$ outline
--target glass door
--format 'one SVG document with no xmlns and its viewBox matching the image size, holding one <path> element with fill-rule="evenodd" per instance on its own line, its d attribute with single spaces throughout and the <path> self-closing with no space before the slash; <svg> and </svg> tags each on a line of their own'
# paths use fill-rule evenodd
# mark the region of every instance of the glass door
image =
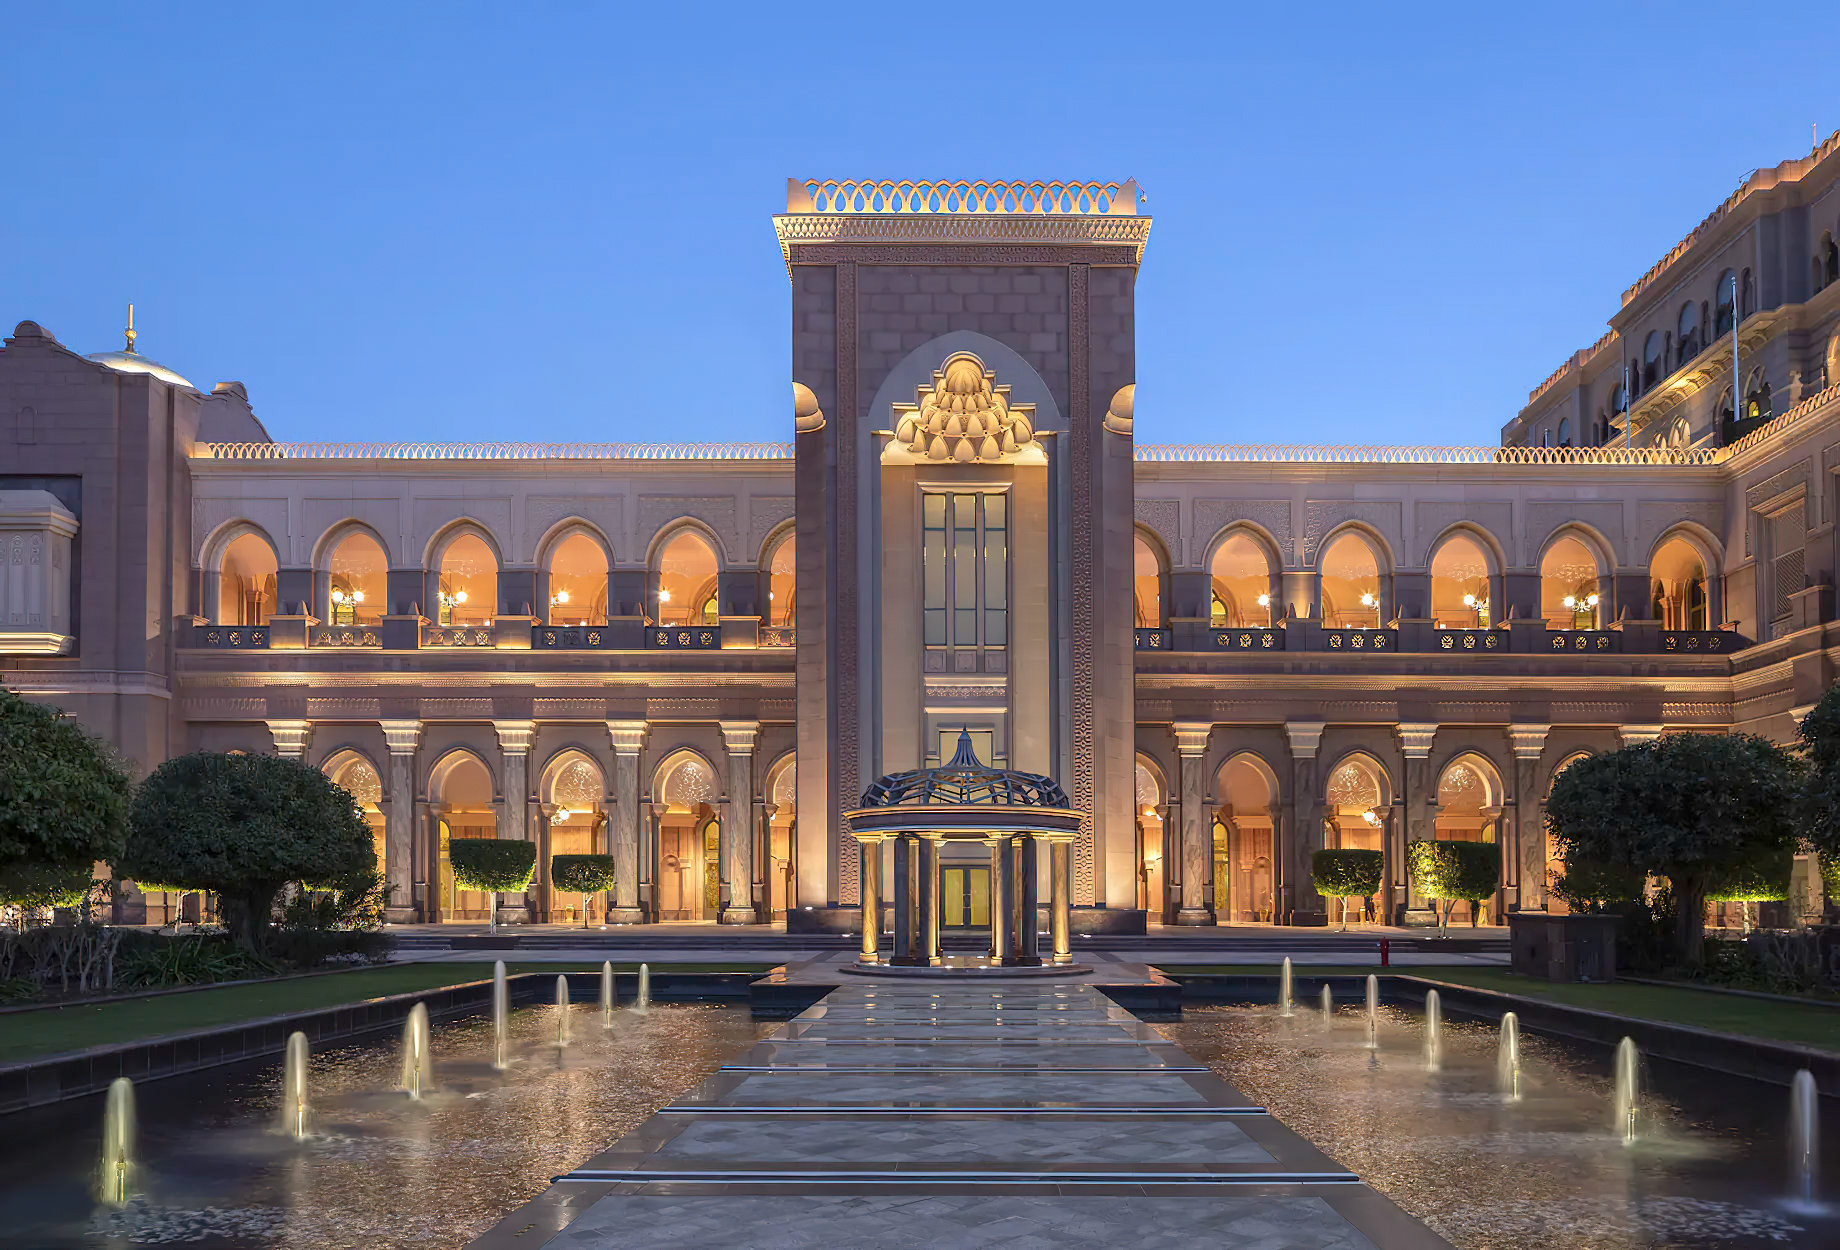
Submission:
<svg viewBox="0 0 1840 1250">
<path fill-rule="evenodd" d="M 988 928 L 990 923 L 989 870 L 988 866 L 950 866 L 942 868 L 942 928 L 952 930 Z"/>
</svg>

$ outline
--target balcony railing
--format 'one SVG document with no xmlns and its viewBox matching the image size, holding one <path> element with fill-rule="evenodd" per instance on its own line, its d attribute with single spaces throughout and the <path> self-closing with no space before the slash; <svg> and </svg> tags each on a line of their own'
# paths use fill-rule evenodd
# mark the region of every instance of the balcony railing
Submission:
<svg viewBox="0 0 1840 1250">
<path fill-rule="evenodd" d="M 1749 647 L 1750 640 L 1730 630 L 1658 630 L 1648 624 L 1616 629 L 1553 629 L 1533 620 L 1512 628 L 1445 628 L 1414 621 L 1390 628 L 1323 628 L 1312 622 L 1291 622 L 1271 627 L 1137 628 L 1136 648 L 1139 652 L 1216 653 L 1327 652 L 1345 654 L 1507 655 L 1512 654 L 1611 655 L 1723 655 Z"/>
<path fill-rule="evenodd" d="M 423 648 L 473 648 L 490 649 L 496 646 L 497 631 L 495 625 L 423 626 L 420 644 Z"/>
<path fill-rule="evenodd" d="M 1586 629 L 1549 630 L 1547 634 L 1547 649 L 1553 652 L 1588 653 L 1608 653 L 1620 651 L 1621 636 L 1610 631 Z"/>
<path fill-rule="evenodd" d="M 377 648 L 381 646 L 381 629 L 374 625 L 349 625 L 345 626 L 319 626 L 308 630 L 308 645 L 313 648 Z"/>
<path fill-rule="evenodd" d="M 189 646 L 197 648 L 216 649 L 266 649 L 269 644 L 269 629 L 265 626 L 253 626 L 206 624 L 193 625 Z"/>
<path fill-rule="evenodd" d="M 1439 629 L 1435 631 L 1434 649 L 1441 652 L 1462 653 L 1484 653 L 1508 650 L 1508 640 L 1502 631 L 1486 629 Z"/>
<path fill-rule="evenodd" d="M 1326 629 L 1322 631 L 1322 645 L 1327 650 L 1345 652 L 1393 652 L 1398 650 L 1398 635 L 1396 630 L 1380 628 L 1372 629 L 1355 628 L 1351 629 Z"/>
<path fill-rule="evenodd" d="M 1173 632 L 1170 628 L 1137 627 L 1135 631 L 1135 648 L 1139 651 L 1164 651 L 1173 650 Z"/>
<path fill-rule="evenodd" d="M 1211 628 L 1209 632 L 1213 650 L 1248 652 L 1284 650 L 1285 646 L 1285 631 L 1276 627 Z"/>
<path fill-rule="evenodd" d="M 796 642 L 794 626 L 764 626 L 759 629 L 758 646 L 762 648 L 792 648 Z"/>
<path fill-rule="evenodd" d="M 532 627 L 532 648 L 539 650 L 572 650 L 613 648 L 616 644 L 614 631 L 603 625 L 563 626 L 538 625 Z"/>
<path fill-rule="evenodd" d="M 717 650 L 722 646 L 722 635 L 720 625 L 706 625 L 650 626 L 645 631 L 645 648 L 657 650 Z"/>
</svg>

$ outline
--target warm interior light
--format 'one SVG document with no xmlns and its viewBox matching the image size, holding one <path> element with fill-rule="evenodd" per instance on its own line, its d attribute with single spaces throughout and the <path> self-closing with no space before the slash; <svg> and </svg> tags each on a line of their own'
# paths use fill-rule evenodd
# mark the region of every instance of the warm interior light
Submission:
<svg viewBox="0 0 1840 1250">
<path fill-rule="evenodd" d="M 667 603 L 672 599 L 669 591 L 661 588 L 658 593 L 658 598 L 661 603 Z"/>
<path fill-rule="evenodd" d="M 1596 593 L 1592 593 L 1587 597 L 1586 602 L 1587 606 L 1592 607 L 1596 607 L 1599 601 L 1599 597 Z"/>
<path fill-rule="evenodd" d="M 553 602 L 559 604 L 567 604 L 570 600 L 569 593 L 565 590 L 560 590 L 553 597 Z"/>
<path fill-rule="evenodd" d="M 1376 601 L 1374 595 L 1370 592 L 1364 592 L 1361 597 L 1362 606 L 1371 607 L 1375 606 Z"/>
<path fill-rule="evenodd" d="M 1463 602 L 1466 607 L 1472 608 L 1476 606 L 1476 599 L 1474 595 L 1466 593 L 1463 597 Z"/>
<path fill-rule="evenodd" d="M 334 587 L 331 592 L 331 600 L 335 603 L 341 603 L 345 602 L 345 593 L 341 588 Z"/>
<path fill-rule="evenodd" d="M 554 818 L 554 822 L 565 822 L 570 819 L 573 814 L 572 810 L 566 806 L 559 806 L 556 810 Z"/>
<path fill-rule="evenodd" d="M 1257 604 L 1261 607 L 1269 607 L 1270 603 L 1270 595 L 1262 592 L 1257 598 Z"/>
<path fill-rule="evenodd" d="M 468 599 L 468 594 L 465 590 L 461 590 L 454 595 L 454 603 L 464 604 Z"/>
<path fill-rule="evenodd" d="M 1362 813 L 1362 817 L 1365 823 L 1371 826 L 1377 826 L 1380 822 L 1380 815 L 1375 811 L 1370 809 Z"/>
<path fill-rule="evenodd" d="M 1571 595 L 1566 595 L 1563 600 L 1563 606 L 1570 610 L 1576 608 L 1576 601 L 1575 597 Z"/>
<path fill-rule="evenodd" d="M 365 600 L 365 594 L 360 590 L 354 590 L 351 594 L 351 600 L 355 603 L 363 603 Z"/>
</svg>

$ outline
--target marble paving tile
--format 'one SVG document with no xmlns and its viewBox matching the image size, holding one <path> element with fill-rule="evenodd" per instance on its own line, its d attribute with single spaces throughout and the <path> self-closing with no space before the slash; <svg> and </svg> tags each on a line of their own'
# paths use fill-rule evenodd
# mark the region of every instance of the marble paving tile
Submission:
<svg viewBox="0 0 1840 1250">
<path fill-rule="evenodd" d="M 954 1075 L 946 1070 L 930 1073 L 872 1074 L 777 1072 L 751 1074 L 718 1101 L 732 1106 L 793 1105 L 846 1107 L 850 1106 L 925 1105 L 1010 1106 L 1081 1104 L 1142 1107 L 1205 1103 L 1204 1095 L 1176 1074 L 1085 1074 L 1064 1076 L 1039 1073 Z M 685 1098 L 675 1105 L 695 1105 L 700 1100 Z"/>
</svg>

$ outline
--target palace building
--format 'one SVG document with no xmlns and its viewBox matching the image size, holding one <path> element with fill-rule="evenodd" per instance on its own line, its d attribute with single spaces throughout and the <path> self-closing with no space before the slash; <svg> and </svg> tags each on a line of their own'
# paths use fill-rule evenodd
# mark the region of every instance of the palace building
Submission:
<svg viewBox="0 0 1840 1250">
<path fill-rule="evenodd" d="M 848 817 L 878 778 L 965 761 L 1053 781 L 1078 819 L 1056 848 L 1075 933 L 1250 921 L 1320 925 L 1335 918 L 1309 883 L 1311 850 L 1354 845 L 1385 850 L 1384 919 L 1425 917 L 1402 868 L 1411 839 L 1489 839 L 1503 846 L 1503 879 L 1486 912 L 1555 907 L 1542 808 L 1554 774 L 1576 757 L 1676 730 L 1746 729 L 1784 740 L 1834 678 L 1835 475 L 1840 460 L 1840 134 L 1806 157 L 1757 174 L 1625 294 L 1607 336 L 1543 382 L 1494 447 L 1163 446 L 1135 425 L 1135 281 L 1151 232 L 1134 184 L 792 182 L 776 228 L 793 294 L 786 441 L 754 444 L 298 443 L 271 438 L 238 382 L 200 387 L 134 349 L 86 356 L 23 320 L 0 355 L 0 683 L 74 714 L 143 770 L 186 750 L 275 751 L 327 771 L 368 813 L 398 921 L 479 920 L 488 900 L 454 887 L 447 849 L 464 837 L 533 839 L 541 871 L 523 910 L 530 920 L 766 922 L 845 930 L 893 870 L 893 839 L 853 836 Z M 939 845 L 945 928 L 989 924 L 992 856 L 972 839 Z M 604 900 L 550 889 L 548 857 L 583 850 L 612 854 L 618 882 Z M 121 919 L 165 919 L 172 898 L 130 897 Z M 1793 913 L 1818 907 L 1818 875 L 1800 867 Z M 1045 855 L 1028 859 L 1035 900 L 1058 890 Z M 1745 401 L 1731 411 L 1733 327 Z"/>
</svg>

